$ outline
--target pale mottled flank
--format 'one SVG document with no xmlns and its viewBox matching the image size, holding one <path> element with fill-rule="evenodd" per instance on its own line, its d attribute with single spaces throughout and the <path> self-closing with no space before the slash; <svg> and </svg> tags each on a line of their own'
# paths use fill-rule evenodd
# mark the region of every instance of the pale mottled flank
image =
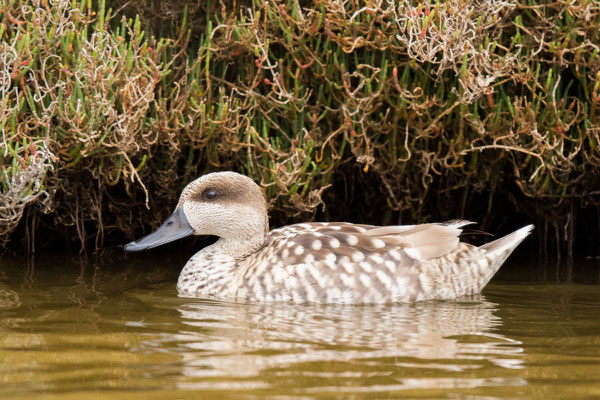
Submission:
<svg viewBox="0 0 600 400">
<path fill-rule="evenodd" d="M 183 212 L 195 234 L 209 234 L 221 237 L 216 243 L 201 250 L 190 259 L 181 272 L 177 287 L 181 296 L 190 297 L 211 297 L 252 302 L 273 301 L 331 303 L 366 303 L 411 302 L 432 299 L 453 299 L 461 296 L 479 293 L 516 246 L 529 234 L 533 227 L 529 225 L 505 237 L 480 247 L 458 241 L 461 228 L 471 222 L 459 220 L 433 224 L 382 227 L 344 223 L 301 223 L 269 231 L 266 203 L 261 189 L 249 178 L 230 172 L 207 174 L 191 183 L 183 191 L 177 209 L 183 208 Z M 216 199 L 207 199 L 204 194 L 209 190 L 217 191 Z"/>
</svg>

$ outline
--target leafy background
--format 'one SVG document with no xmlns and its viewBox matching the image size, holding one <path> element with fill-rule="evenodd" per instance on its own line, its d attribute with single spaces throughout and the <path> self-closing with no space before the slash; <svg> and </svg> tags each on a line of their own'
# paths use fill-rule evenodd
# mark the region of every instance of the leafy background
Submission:
<svg viewBox="0 0 600 400">
<path fill-rule="evenodd" d="M 0 241 L 7 251 L 70 243 L 93 250 L 147 233 L 169 215 L 183 186 L 207 171 L 234 170 L 251 176 L 265 188 L 274 226 L 311 218 L 387 224 L 421 222 L 462 217 L 480 221 L 482 230 L 509 231 L 527 222 L 537 223 L 540 254 L 558 256 L 580 250 L 583 255 L 597 256 L 600 251 L 600 121 L 600 4 L 596 1 L 375 1 L 192 1 L 2 0 L 0 11 Z"/>
</svg>

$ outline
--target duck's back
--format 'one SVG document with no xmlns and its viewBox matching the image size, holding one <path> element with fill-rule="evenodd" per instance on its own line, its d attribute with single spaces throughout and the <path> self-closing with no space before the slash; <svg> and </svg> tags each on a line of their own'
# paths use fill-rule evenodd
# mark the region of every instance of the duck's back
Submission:
<svg viewBox="0 0 600 400">
<path fill-rule="evenodd" d="M 271 231 L 266 239 L 263 247 L 243 261 L 240 266 L 243 274 L 237 296 L 252 301 L 280 301 L 334 303 L 364 303 L 409 302 L 433 298 L 441 299 L 476 293 L 487 283 L 491 263 L 485 256 L 485 250 L 459 241 L 460 228 L 467 221 L 455 221 L 448 224 L 430 224 L 415 226 L 400 226 L 380 227 L 342 223 L 307 223 L 292 225 Z"/>
</svg>

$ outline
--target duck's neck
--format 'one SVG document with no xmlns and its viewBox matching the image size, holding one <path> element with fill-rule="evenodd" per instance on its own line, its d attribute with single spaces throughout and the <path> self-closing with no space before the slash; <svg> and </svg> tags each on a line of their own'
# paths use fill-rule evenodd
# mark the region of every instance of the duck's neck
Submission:
<svg viewBox="0 0 600 400">
<path fill-rule="evenodd" d="M 202 250 L 195 255 L 201 254 L 204 250 L 208 250 L 210 247 L 210 253 L 223 256 L 228 256 L 238 261 L 257 251 L 263 244 L 266 236 L 260 234 L 252 237 L 247 237 L 243 239 L 221 238 L 212 245 Z"/>
<path fill-rule="evenodd" d="M 254 253 L 262 246 L 265 239 L 264 235 L 256 235 L 255 237 L 242 239 L 221 238 L 215 243 L 203 249 L 190 258 L 180 274 L 177 287 L 180 294 L 194 297 L 201 296 L 215 295 L 221 297 L 228 297 L 233 294 L 239 285 L 244 272 L 240 268 L 240 263 L 249 256 Z"/>
</svg>

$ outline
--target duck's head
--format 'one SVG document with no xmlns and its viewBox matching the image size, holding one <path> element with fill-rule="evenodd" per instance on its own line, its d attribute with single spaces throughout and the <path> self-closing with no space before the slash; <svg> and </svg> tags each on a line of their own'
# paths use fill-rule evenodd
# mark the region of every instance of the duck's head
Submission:
<svg viewBox="0 0 600 400">
<path fill-rule="evenodd" d="M 189 235 L 212 235 L 233 241 L 262 243 L 268 230 L 268 221 L 266 200 L 262 190 L 252 179 L 234 172 L 218 172 L 205 175 L 188 184 L 182 192 L 175 211 L 157 230 L 137 241 L 132 242 L 124 246 L 125 251 L 133 252 L 153 248 Z"/>
</svg>

